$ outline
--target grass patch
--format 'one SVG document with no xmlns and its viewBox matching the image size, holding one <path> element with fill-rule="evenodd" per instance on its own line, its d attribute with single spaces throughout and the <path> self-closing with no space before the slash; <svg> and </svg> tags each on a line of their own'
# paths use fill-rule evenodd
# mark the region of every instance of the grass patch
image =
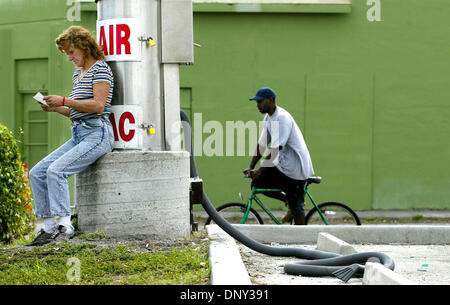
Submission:
<svg viewBox="0 0 450 305">
<path fill-rule="evenodd" d="M 422 221 L 424 218 L 424 216 L 420 214 L 416 214 L 418 215 L 415 215 L 411 218 L 415 221 Z"/>
<path fill-rule="evenodd" d="M 39 247 L 6 247 L 0 248 L 0 285 L 18 284 L 23 285 L 64 285 L 79 284 L 98 285 L 121 284 L 142 284 L 149 285 L 184 284 L 188 285 L 203 284 L 209 284 L 210 269 L 208 259 L 208 239 L 201 236 L 194 236 L 187 240 L 173 244 L 168 247 L 155 246 L 150 248 L 145 240 L 141 242 L 131 241 L 120 243 L 108 243 L 103 236 L 95 235 L 96 239 L 101 242 L 88 242 L 84 239 L 80 239 L 76 242 L 62 243 L 56 245 Z M 77 281 L 77 265 L 79 272 L 79 280 Z M 91 238 L 95 236 L 87 236 Z"/>
<path fill-rule="evenodd" d="M 396 218 L 394 217 L 369 217 L 361 218 L 362 225 L 367 224 L 442 224 L 446 224 L 450 223 L 450 218 L 425 217 L 425 216 L 419 214 L 411 217 Z"/>
</svg>

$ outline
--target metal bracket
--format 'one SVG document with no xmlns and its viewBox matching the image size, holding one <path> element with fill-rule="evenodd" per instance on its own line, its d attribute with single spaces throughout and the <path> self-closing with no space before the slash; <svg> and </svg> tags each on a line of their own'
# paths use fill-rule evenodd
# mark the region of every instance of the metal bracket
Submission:
<svg viewBox="0 0 450 305">
<path fill-rule="evenodd" d="M 151 36 L 140 36 L 139 35 L 138 40 L 142 42 L 146 42 L 150 47 L 152 47 L 156 45 L 156 43 Z"/>
<path fill-rule="evenodd" d="M 148 133 L 148 134 L 152 135 L 156 133 L 156 130 L 153 124 L 149 123 L 143 123 L 139 125 L 140 128 L 145 129 Z"/>
</svg>

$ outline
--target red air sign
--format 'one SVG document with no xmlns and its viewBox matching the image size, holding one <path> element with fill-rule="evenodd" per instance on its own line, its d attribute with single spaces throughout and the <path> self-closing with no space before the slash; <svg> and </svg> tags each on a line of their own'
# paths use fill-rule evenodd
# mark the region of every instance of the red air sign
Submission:
<svg viewBox="0 0 450 305">
<path fill-rule="evenodd" d="M 140 60 L 140 43 L 138 39 L 138 22 L 133 18 L 127 18 L 123 19 L 112 19 L 97 21 L 97 41 L 102 48 L 107 61 L 136 61 Z"/>
</svg>

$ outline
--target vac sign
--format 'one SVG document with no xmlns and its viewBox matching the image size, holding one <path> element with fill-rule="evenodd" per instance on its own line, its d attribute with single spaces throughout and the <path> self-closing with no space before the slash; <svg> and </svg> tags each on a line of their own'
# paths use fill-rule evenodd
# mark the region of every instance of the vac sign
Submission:
<svg viewBox="0 0 450 305">
<path fill-rule="evenodd" d="M 142 148 L 142 128 L 140 127 L 142 109 L 139 105 L 112 105 L 112 111 L 109 118 L 113 128 L 114 135 L 115 141 L 114 148 L 125 149 L 138 149 Z"/>
<path fill-rule="evenodd" d="M 124 18 L 120 19 L 97 20 L 97 40 L 104 52 L 106 61 L 141 61 L 141 44 L 138 39 L 139 25 L 137 19 L 133 18 Z"/>
</svg>

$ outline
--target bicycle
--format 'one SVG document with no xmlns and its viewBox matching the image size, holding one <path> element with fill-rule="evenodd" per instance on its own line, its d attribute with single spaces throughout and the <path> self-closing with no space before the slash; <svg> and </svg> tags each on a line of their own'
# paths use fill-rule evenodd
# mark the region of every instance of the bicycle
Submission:
<svg viewBox="0 0 450 305">
<path fill-rule="evenodd" d="M 322 177 L 312 177 L 306 180 L 304 191 L 314 206 L 306 215 L 305 220 L 305 224 L 323 224 L 327 225 L 336 224 L 347 224 L 362 225 L 358 216 L 348 205 L 338 202 L 325 202 L 317 205 L 308 189 L 311 184 L 318 184 L 322 181 Z M 263 192 L 280 192 L 280 189 L 268 189 L 252 187 L 251 193 L 247 204 L 236 202 L 227 203 L 219 206 L 216 210 L 224 216 L 230 223 L 251 224 L 264 224 L 262 217 L 252 206 L 254 200 L 262 209 L 275 223 L 279 225 L 283 224 L 262 202 L 256 195 Z M 212 218 L 209 216 L 205 223 L 205 226 L 212 222 Z M 240 192 L 240 198 L 244 201 Z M 292 217 L 290 222 L 292 225 Z"/>
</svg>

